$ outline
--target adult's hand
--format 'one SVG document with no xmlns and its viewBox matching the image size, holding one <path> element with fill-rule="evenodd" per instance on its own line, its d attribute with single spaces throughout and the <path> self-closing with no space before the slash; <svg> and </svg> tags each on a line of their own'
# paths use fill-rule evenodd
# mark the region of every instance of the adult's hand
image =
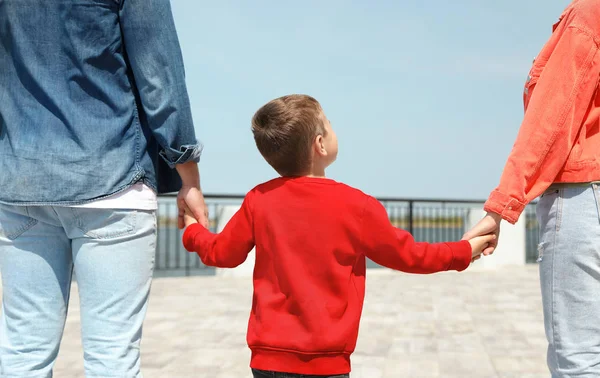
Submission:
<svg viewBox="0 0 600 378">
<path fill-rule="evenodd" d="M 198 222 L 206 228 L 209 228 L 208 213 L 208 209 L 205 202 L 203 194 L 199 187 L 191 186 L 183 186 L 178 193 L 177 202 L 179 211 L 178 220 L 178 225 L 179 229 L 183 229 L 185 225 L 184 219 L 186 206 Z"/>
<path fill-rule="evenodd" d="M 182 180 L 182 187 L 179 192 L 177 197 L 178 211 L 179 209 L 178 220 L 178 225 L 179 229 L 183 229 L 185 225 L 184 222 L 184 217 L 186 206 L 190 210 L 197 221 L 205 227 L 208 228 L 209 224 L 208 217 L 208 209 L 205 202 L 203 194 L 200 187 L 200 177 L 197 162 L 188 162 L 175 166 Z"/>
<path fill-rule="evenodd" d="M 486 256 L 491 255 L 497 247 L 500 233 L 500 225 L 502 218 L 499 214 L 488 212 L 486 216 L 470 230 L 463 235 L 463 240 L 469 240 L 479 236 L 488 235 L 495 235 L 495 239 L 490 241 L 488 247 L 484 249 L 482 254 Z"/>
</svg>

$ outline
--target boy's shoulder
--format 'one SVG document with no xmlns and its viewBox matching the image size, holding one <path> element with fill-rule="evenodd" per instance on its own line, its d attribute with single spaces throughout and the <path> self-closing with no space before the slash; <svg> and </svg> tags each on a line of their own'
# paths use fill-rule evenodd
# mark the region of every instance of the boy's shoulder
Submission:
<svg viewBox="0 0 600 378">
<path fill-rule="evenodd" d="M 363 192 L 362 190 L 341 182 L 336 182 L 340 191 L 346 193 L 347 195 L 351 195 L 357 197 L 363 198 L 365 199 L 373 197 Z"/>
<path fill-rule="evenodd" d="M 319 189 L 322 190 L 325 188 L 338 194 L 345 197 L 350 197 L 355 200 L 361 199 L 373 198 L 372 196 L 365 193 L 361 190 L 344 183 L 332 179 L 306 178 L 304 180 L 292 179 L 284 177 L 278 177 L 259 184 L 249 191 L 248 195 L 261 194 L 265 194 L 275 190 L 284 186 L 291 182 L 307 182 L 321 184 L 324 186 Z"/>
</svg>

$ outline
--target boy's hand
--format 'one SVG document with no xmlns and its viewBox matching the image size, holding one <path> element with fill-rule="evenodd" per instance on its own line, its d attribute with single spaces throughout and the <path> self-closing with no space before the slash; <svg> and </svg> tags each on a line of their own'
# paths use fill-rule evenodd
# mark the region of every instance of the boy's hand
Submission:
<svg viewBox="0 0 600 378">
<path fill-rule="evenodd" d="M 490 235 L 478 236 L 473 238 L 469 240 L 472 250 L 472 262 L 478 260 L 484 250 L 488 247 L 490 243 L 493 243 L 496 239 L 496 235 L 492 234 Z"/>
<path fill-rule="evenodd" d="M 187 205 L 185 205 L 184 214 L 183 218 L 185 227 L 187 227 L 192 224 L 197 223 L 199 223 L 196 219 Z"/>
</svg>

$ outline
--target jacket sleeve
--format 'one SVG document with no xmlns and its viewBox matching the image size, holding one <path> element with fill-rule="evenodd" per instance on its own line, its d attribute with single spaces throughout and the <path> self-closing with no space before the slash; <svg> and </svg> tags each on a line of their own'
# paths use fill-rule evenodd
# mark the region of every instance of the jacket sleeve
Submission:
<svg viewBox="0 0 600 378">
<path fill-rule="evenodd" d="M 510 223 L 516 223 L 525 206 L 544 192 L 551 184 L 564 166 L 576 141 L 596 89 L 600 72 L 600 56 L 595 38 L 577 27 L 568 26 L 564 30 L 537 81 L 527 84 L 536 88 L 526 100 L 526 112 L 518 136 L 504 169 L 499 185 L 491 194 L 484 207 L 486 211 L 499 214 Z"/>
</svg>

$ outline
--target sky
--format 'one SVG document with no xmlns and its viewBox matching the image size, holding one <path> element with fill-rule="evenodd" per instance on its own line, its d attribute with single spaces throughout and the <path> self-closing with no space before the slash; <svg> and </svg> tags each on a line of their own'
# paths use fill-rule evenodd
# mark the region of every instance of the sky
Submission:
<svg viewBox="0 0 600 378">
<path fill-rule="evenodd" d="M 484 200 L 497 184 L 523 118 L 522 90 L 532 61 L 550 35 L 552 25 L 570 2 L 566 0 L 512 0 L 492 1 L 470 0 L 445 1 L 437 0 L 307 0 L 300 2 L 265 0 L 209 1 L 201 0 L 170 0 L 186 67 L 186 77 L 197 136 L 204 146 L 200 167 L 203 191 L 207 194 L 244 194 L 258 184 L 277 176 L 256 149 L 250 129 L 250 119 L 258 108 L 270 100 L 286 94 L 301 93 L 312 95 L 321 103 L 339 139 L 339 158 L 327 171 L 327 176 L 377 196 L 409 198 L 466 199 Z"/>
</svg>

